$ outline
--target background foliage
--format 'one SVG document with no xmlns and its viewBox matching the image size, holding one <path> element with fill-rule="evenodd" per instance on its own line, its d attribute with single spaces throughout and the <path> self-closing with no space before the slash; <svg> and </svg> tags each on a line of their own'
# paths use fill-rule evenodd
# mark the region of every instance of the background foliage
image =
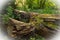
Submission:
<svg viewBox="0 0 60 40">
<path fill-rule="evenodd" d="M 43 13 L 44 15 L 44 13 L 47 14 L 48 13 L 49 14 L 53 14 L 57 13 L 57 9 L 56 11 L 57 8 L 55 3 L 54 3 L 50 0 L 25 0 L 24 3 L 20 0 L 21 1 L 18 0 L 17 2 L 15 1 L 16 6 L 17 4 L 16 9 L 27 11 L 30 12 L 28 11 L 33 12 Z"/>
</svg>

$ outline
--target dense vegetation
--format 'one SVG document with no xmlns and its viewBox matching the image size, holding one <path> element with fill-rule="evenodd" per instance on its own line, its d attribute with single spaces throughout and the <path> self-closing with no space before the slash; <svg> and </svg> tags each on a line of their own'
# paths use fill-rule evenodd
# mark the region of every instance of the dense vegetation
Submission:
<svg viewBox="0 0 60 40">
<path fill-rule="evenodd" d="M 51 0 L 26 0 L 24 3 L 20 0 L 21 1 L 18 0 L 16 3 L 17 7 L 16 5 L 16 9 L 27 11 L 29 11 L 41 13 L 50 13 L 48 14 L 56 13 L 56 8 L 57 8 L 55 4 L 56 3 L 51 2 Z M 20 5 L 21 5 L 21 6 L 20 7 Z"/>
<path fill-rule="evenodd" d="M 16 9 L 29 12 L 36 12 L 42 14 L 54 14 L 58 13 L 56 4 L 54 3 L 50 0 L 26 0 L 24 1 L 26 2 L 22 2 L 25 0 L 12 0 L 14 1 L 12 3 L 8 3 L 9 6 L 6 8 L 7 14 L 5 14 L 4 19 L 4 20 L 8 20 L 9 17 L 16 18 L 18 18 L 14 16 L 17 16 L 13 14 L 14 9 Z"/>
</svg>

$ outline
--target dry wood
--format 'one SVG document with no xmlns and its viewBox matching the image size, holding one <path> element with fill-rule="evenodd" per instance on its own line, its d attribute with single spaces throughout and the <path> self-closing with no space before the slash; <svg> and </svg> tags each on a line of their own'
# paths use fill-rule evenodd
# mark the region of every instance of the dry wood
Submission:
<svg viewBox="0 0 60 40">
<path fill-rule="evenodd" d="M 31 16 L 35 15 L 39 15 L 41 18 L 45 18 L 50 19 L 48 18 L 53 19 L 60 19 L 60 14 L 40 14 L 33 12 L 27 12 L 19 10 L 15 10 L 17 9 L 13 10 L 16 12 L 14 13 L 18 15 L 19 14 L 27 14 L 25 15 L 29 14 Z"/>
<path fill-rule="evenodd" d="M 9 24 L 7 29 L 10 31 L 8 31 L 9 35 L 10 33 L 14 35 L 14 36 L 21 35 L 19 36 L 23 35 L 26 35 L 35 30 L 35 27 L 32 27 L 34 26 L 29 23 L 25 23 L 14 19 L 10 18 L 10 22 L 9 20 L 10 26 Z M 12 35 L 11 34 L 11 36 L 12 36 Z"/>
<path fill-rule="evenodd" d="M 60 18 L 60 16 L 56 14 L 40 14 L 32 12 L 30 12 L 20 11 L 15 9 L 14 12 L 17 16 L 18 15 L 20 14 L 19 19 L 19 21 L 15 19 L 10 18 L 9 21 L 8 25 L 9 23 L 7 30 L 8 28 L 8 33 L 10 34 L 14 34 L 11 36 L 15 36 L 20 35 L 21 36 L 22 35 L 26 35 L 34 31 L 35 31 L 35 33 L 39 34 L 43 36 L 44 36 L 44 37 L 49 35 L 55 31 L 55 29 L 54 29 L 43 24 L 42 25 L 41 23 L 39 27 L 38 26 L 34 25 L 36 24 L 32 22 L 35 21 L 35 20 L 32 19 L 34 19 L 33 17 L 36 16 L 38 16 L 43 19 L 43 23 L 47 21 L 51 22 L 54 21 L 55 23 L 56 20 L 60 20 L 59 16 Z M 20 19 L 28 19 L 30 21 L 27 23 L 25 22 Z M 33 20 L 33 21 L 32 21 L 30 22 L 31 19 Z M 38 29 L 36 28 L 37 27 L 38 27 Z"/>
<path fill-rule="evenodd" d="M 36 33 L 41 35 L 45 37 L 46 36 L 50 35 L 53 31 L 48 29 L 49 28 L 47 28 L 43 26 L 39 26 L 41 27 L 37 30 L 36 31 L 35 30 L 36 28 L 34 27 L 36 26 L 30 23 L 26 23 L 13 19 L 11 17 L 9 21 L 10 25 L 8 25 L 7 31 L 8 29 L 8 34 L 12 36 L 12 37 L 16 37 L 18 35 L 23 36 L 21 35 L 26 35 L 34 31 L 35 31 L 35 32 Z"/>
</svg>

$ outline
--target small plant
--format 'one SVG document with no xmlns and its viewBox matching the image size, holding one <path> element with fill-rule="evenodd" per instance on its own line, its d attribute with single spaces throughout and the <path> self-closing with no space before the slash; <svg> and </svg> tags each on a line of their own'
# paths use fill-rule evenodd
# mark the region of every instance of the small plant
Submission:
<svg viewBox="0 0 60 40">
<path fill-rule="evenodd" d="M 36 34 L 34 35 L 36 36 L 31 36 L 29 40 L 46 40 L 44 38 Z"/>
</svg>

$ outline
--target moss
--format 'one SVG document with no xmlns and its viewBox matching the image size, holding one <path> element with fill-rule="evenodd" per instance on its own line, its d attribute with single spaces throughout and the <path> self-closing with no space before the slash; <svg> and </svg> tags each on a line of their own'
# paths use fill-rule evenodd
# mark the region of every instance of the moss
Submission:
<svg viewBox="0 0 60 40">
<path fill-rule="evenodd" d="M 58 27 L 58 25 L 52 22 L 45 22 L 44 24 L 49 27 L 55 29 L 59 28 Z"/>
<path fill-rule="evenodd" d="M 38 16 L 40 15 L 35 15 L 30 19 L 30 23 L 33 23 L 35 25 L 36 29 L 39 29 L 40 28 L 40 24 L 44 23 L 43 22 L 43 19 Z"/>
<path fill-rule="evenodd" d="M 36 36 L 31 36 L 29 40 L 45 40 L 45 38 L 43 38 L 43 37 L 36 34 L 34 35 Z"/>
</svg>

